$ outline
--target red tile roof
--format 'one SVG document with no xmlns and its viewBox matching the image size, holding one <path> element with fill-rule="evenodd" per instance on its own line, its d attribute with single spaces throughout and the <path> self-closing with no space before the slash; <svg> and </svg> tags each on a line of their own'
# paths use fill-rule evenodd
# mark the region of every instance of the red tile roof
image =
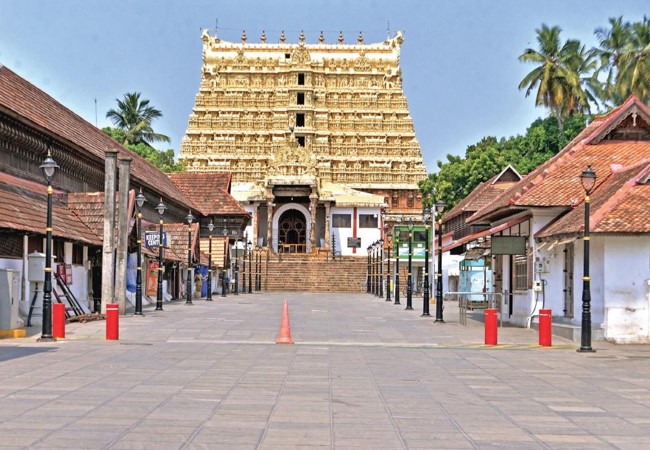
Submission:
<svg viewBox="0 0 650 450">
<path fill-rule="evenodd" d="M 205 216 L 210 215 L 248 215 L 249 213 L 227 192 L 230 185 L 231 174 L 229 173 L 175 173 L 167 174 L 170 179 L 194 204 L 196 209 Z"/>
<path fill-rule="evenodd" d="M 647 205 L 650 204 L 650 184 L 646 184 L 645 180 L 650 172 L 650 157 L 637 164 L 623 169 L 614 167 L 611 175 L 600 184 L 599 188 L 590 195 L 590 232 L 599 233 L 650 233 L 650 210 Z M 534 237 L 544 239 L 556 236 L 582 234 L 584 230 L 584 201 L 582 201 L 574 209 L 537 233 Z"/>
<path fill-rule="evenodd" d="M 501 181 L 501 180 L 506 169 L 488 180 L 479 184 L 470 194 L 463 199 L 444 215 L 444 221 L 446 222 L 466 212 L 475 212 L 489 205 L 502 193 L 517 183 L 514 181 Z M 514 176 L 514 169 L 512 169 Z"/>
<path fill-rule="evenodd" d="M 42 235 L 46 234 L 47 206 L 47 188 L 42 185 L 17 178 L 4 173 L 0 173 L 0 228 L 4 228 Z M 64 194 L 55 191 L 53 198 L 52 220 L 53 226 L 52 236 L 75 242 L 79 242 L 89 245 L 102 246 L 102 238 L 84 223 L 66 205 L 63 200 Z"/>
<path fill-rule="evenodd" d="M 597 118 L 558 154 L 528 174 L 522 181 L 506 191 L 493 202 L 473 215 L 467 222 L 476 223 L 488 221 L 511 214 L 516 210 L 531 207 L 563 207 L 568 210 L 583 200 L 584 192 L 578 176 L 590 164 L 598 176 L 592 197 L 596 198 L 601 187 L 619 167 L 630 167 L 650 158 L 650 141 L 620 140 L 604 140 L 615 126 L 620 123 L 627 117 L 635 114 L 634 120 L 637 125 L 650 128 L 650 110 L 632 95 L 623 105 L 606 116 Z"/>
<path fill-rule="evenodd" d="M 179 189 L 157 168 L 137 154 L 119 144 L 105 133 L 65 107 L 53 98 L 4 66 L 0 65 L 0 110 L 5 112 L 29 125 L 57 136 L 61 141 L 80 148 L 102 164 L 104 160 L 104 151 L 110 149 L 118 151 L 120 156 L 132 158 L 131 169 L 131 178 L 144 187 L 180 204 L 188 206 L 192 204 Z"/>
</svg>

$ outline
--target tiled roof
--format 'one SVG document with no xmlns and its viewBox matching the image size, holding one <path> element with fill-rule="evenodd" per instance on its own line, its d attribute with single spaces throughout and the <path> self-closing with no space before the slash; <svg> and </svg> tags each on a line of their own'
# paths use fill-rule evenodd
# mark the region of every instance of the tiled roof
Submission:
<svg viewBox="0 0 650 450">
<path fill-rule="evenodd" d="M 17 178 L 0 172 L 0 228 L 4 228 L 42 235 L 45 235 L 47 215 L 47 188 L 42 185 Z M 61 199 L 64 194 L 55 192 L 53 196 L 52 222 L 53 236 L 76 242 L 98 246 L 102 246 L 102 238 L 81 221 L 65 204 Z"/>
<path fill-rule="evenodd" d="M 169 240 L 168 244 L 168 248 L 165 249 L 165 259 L 172 259 L 181 262 L 187 262 L 188 240 L 188 228 L 187 224 L 179 223 L 171 223 L 167 224 L 164 224 L 164 230 L 167 234 Z M 196 246 L 199 223 L 192 223 L 192 238 L 193 244 L 192 248 L 196 250 Z M 195 251 L 193 249 L 192 255 L 193 259 Z"/>
<path fill-rule="evenodd" d="M 596 198 L 600 186 L 612 175 L 616 167 L 630 167 L 650 157 L 650 141 L 620 140 L 600 140 L 610 131 L 612 126 L 619 123 L 633 111 L 638 112 L 640 117 L 633 119 L 641 126 L 650 126 L 647 122 L 650 112 L 636 97 L 632 96 L 623 105 L 606 116 L 597 118 L 559 153 L 524 177 L 522 181 L 506 191 L 493 202 L 473 215 L 467 222 L 475 223 L 506 215 L 522 208 L 533 207 L 560 207 L 571 208 L 582 201 L 584 194 L 579 177 L 583 170 L 590 164 L 598 177 L 592 196 Z"/>
<path fill-rule="evenodd" d="M 499 181 L 499 178 L 503 175 L 503 171 L 488 180 L 479 184 L 470 194 L 463 199 L 444 215 L 444 221 L 450 220 L 466 212 L 475 212 L 489 205 L 502 193 L 517 183 L 514 181 Z"/>
<path fill-rule="evenodd" d="M 118 151 L 120 156 L 133 158 L 130 168 L 132 179 L 142 186 L 179 203 L 185 205 L 192 205 L 179 189 L 157 168 L 137 154 L 119 144 L 105 133 L 65 107 L 53 98 L 4 66 L 0 65 L 0 111 L 7 111 L 27 124 L 54 134 L 63 141 L 66 141 L 95 157 L 100 162 L 104 162 L 104 151 L 110 149 Z"/>
<path fill-rule="evenodd" d="M 196 209 L 205 216 L 210 215 L 234 215 L 241 214 L 248 215 L 248 213 L 228 192 L 231 175 L 230 173 L 171 173 L 167 175 L 172 182 L 194 203 Z"/>
<path fill-rule="evenodd" d="M 590 232 L 601 233 L 649 233 L 650 229 L 650 185 L 641 183 L 650 172 L 650 158 L 640 163 L 624 169 L 614 168 L 612 174 L 600 184 L 599 188 L 590 195 Z M 537 233 L 534 237 L 545 239 L 553 236 L 582 234 L 584 230 L 584 201 L 582 201 L 574 209 Z"/>
</svg>

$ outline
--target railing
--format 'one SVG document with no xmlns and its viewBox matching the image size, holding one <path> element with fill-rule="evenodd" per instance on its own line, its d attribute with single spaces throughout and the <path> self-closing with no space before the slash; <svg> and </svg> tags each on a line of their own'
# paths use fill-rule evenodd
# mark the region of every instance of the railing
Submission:
<svg viewBox="0 0 650 450">
<path fill-rule="evenodd" d="M 447 292 L 445 295 L 445 300 L 450 301 L 458 301 L 459 315 L 459 324 L 466 326 L 467 324 L 467 310 L 483 310 L 488 308 L 497 309 L 499 320 L 499 326 L 502 326 L 501 310 L 501 306 L 503 302 L 503 293 L 497 292 Z"/>
</svg>

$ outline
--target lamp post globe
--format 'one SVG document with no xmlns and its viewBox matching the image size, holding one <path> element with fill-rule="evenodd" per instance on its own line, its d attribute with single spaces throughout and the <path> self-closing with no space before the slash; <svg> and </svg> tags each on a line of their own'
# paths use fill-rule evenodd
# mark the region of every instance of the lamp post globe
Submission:
<svg viewBox="0 0 650 450">
<path fill-rule="evenodd" d="M 443 289 L 442 274 L 442 213 L 446 206 L 445 202 L 439 199 L 435 204 L 435 208 L 438 215 L 438 243 L 437 247 L 438 257 L 436 279 L 436 315 L 435 322 L 440 323 L 444 323 L 443 314 L 443 295 L 442 293 Z"/>
<path fill-rule="evenodd" d="M 212 233 L 215 227 L 211 219 L 207 227 L 209 231 L 209 238 L 208 261 L 207 284 L 207 294 L 206 301 L 212 301 Z"/>
<path fill-rule="evenodd" d="M 158 211 L 160 217 L 159 226 L 159 256 L 158 260 L 159 264 L 158 270 L 157 285 L 157 293 L 156 306 L 155 310 L 162 311 L 163 309 L 163 279 L 164 266 L 163 268 L 164 244 L 163 240 L 164 232 L 164 223 L 162 217 L 166 210 L 167 209 L 163 202 L 161 197 L 159 204 L 156 207 L 157 213 Z"/>
<path fill-rule="evenodd" d="M 142 222 L 141 224 L 142 214 L 141 210 L 146 200 L 141 188 L 139 192 L 135 197 L 135 201 L 137 208 L 137 257 L 136 280 L 136 287 L 135 308 L 134 315 L 143 315 L 142 310 Z"/>
<path fill-rule="evenodd" d="M 52 157 L 49 148 L 48 153 L 43 163 L 39 166 L 47 183 L 47 201 L 46 224 L 46 247 L 45 256 L 44 283 L 42 310 L 42 334 L 38 341 L 52 341 L 56 340 L 52 334 L 52 304 L 51 300 L 52 290 L 52 217 L 53 211 L 52 198 L 53 190 L 51 185 L 55 172 L 59 167 Z"/>
<path fill-rule="evenodd" d="M 577 352 L 595 352 L 591 345 L 591 307 L 590 278 L 590 219 L 589 215 L 590 207 L 590 199 L 589 195 L 593 189 L 597 179 L 595 171 L 589 165 L 580 175 L 581 184 L 585 192 L 584 205 L 585 203 L 584 223 L 583 246 L 583 258 L 584 262 L 583 269 L 582 315 L 581 326 L 581 345 Z"/>
</svg>

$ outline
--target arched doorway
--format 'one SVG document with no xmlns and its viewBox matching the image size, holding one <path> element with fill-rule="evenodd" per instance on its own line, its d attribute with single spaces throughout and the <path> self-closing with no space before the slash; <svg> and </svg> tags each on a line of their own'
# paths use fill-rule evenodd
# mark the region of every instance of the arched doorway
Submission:
<svg viewBox="0 0 650 450">
<path fill-rule="evenodd" d="M 299 211 L 295 209 L 289 209 L 281 214 L 278 220 L 278 251 L 284 253 L 307 253 L 307 222 L 305 216 Z"/>
</svg>

